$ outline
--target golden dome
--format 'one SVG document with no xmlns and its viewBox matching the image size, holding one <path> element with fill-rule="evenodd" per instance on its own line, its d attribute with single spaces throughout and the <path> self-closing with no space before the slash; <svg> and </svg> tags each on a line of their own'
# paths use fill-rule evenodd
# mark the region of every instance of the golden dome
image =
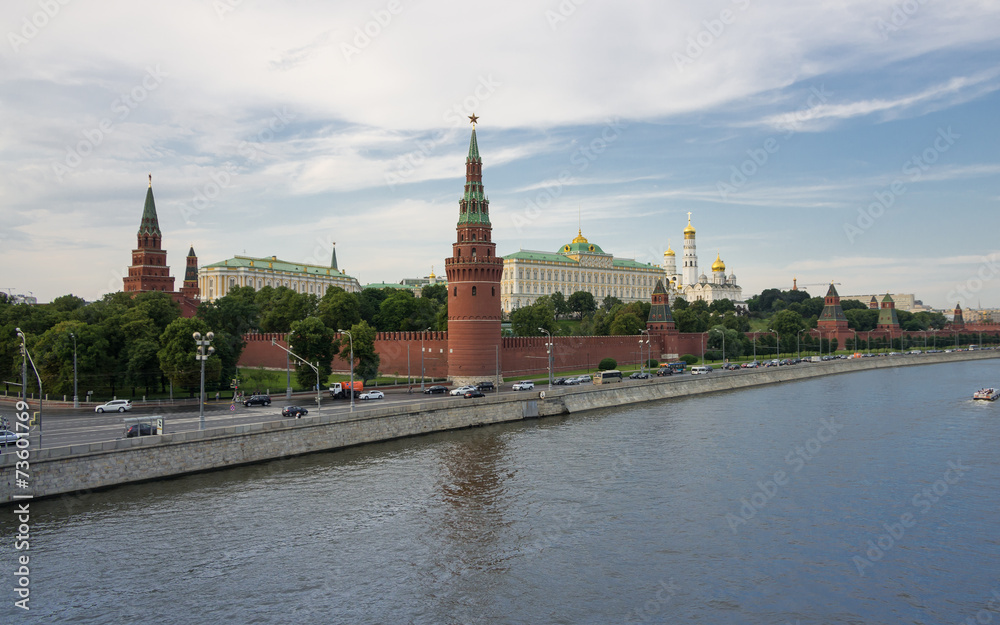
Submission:
<svg viewBox="0 0 1000 625">
<path fill-rule="evenodd" d="M 717 252 L 717 258 L 712 265 L 712 271 L 715 272 L 719 271 L 720 272 L 724 272 L 726 268 L 724 263 Z"/>
<path fill-rule="evenodd" d="M 672 249 L 668 242 L 668 249 L 665 253 L 664 251 L 664 256 L 668 256 L 673 257 L 675 256 L 675 252 Z"/>
<path fill-rule="evenodd" d="M 691 224 L 691 216 L 690 218 L 691 213 L 689 211 L 688 216 L 688 223 L 687 227 L 683 231 L 685 239 L 693 239 L 696 232 L 694 228 Z"/>
<path fill-rule="evenodd" d="M 584 237 L 582 235 L 582 230 L 578 230 L 578 235 L 577 237 L 573 239 L 572 243 L 588 243 L 588 240 Z"/>
</svg>

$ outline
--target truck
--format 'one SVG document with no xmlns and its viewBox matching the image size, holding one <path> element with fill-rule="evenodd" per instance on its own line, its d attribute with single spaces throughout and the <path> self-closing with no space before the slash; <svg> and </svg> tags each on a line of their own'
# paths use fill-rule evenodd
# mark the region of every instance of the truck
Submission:
<svg viewBox="0 0 1000 625">
<path fill-rule="evenodd" d="M 352 387 L 350 382 L 335 382 L 330 385 L 329 390 L 331 398 L 338 399 L 345 399 L 350 397 L 350 391 Z M 356 398 L 364 391 L 363 382 L 362 380 L 357 380 L 353 382 L 353 389 L 354 397 Z"/>
</svg>

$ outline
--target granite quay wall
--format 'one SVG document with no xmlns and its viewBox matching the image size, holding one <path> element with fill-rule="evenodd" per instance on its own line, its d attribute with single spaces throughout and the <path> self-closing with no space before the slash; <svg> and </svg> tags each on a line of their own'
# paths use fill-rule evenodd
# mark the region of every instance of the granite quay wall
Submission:
<svg viewBox="0 0 1000 625">
<path fill-rule="evenodd" d="M 601 386 L 568 387 L 483 398 L 470 402 L 452 399 L 431 400 L 399 407 L 388 406 L 347 414 L 328 415 L 221 428 L 39 450 L 30 448 L 29 468 L 31 489 L 16 489 L 15 463 L 19 460 L 13 452 L 0 455 L 0 503 L 10 503 L 15 495 L 49 496 L 98 489 L 117 485 L 265 461 L 428 433 L 638 403 L 799 380 L 839 373 L 970 360 L 1000 358 L 1000 352 L 992 350 L 846 360 L 735 372 L 718 371 L 709 375 L 674 377 Z"/>
</svg>

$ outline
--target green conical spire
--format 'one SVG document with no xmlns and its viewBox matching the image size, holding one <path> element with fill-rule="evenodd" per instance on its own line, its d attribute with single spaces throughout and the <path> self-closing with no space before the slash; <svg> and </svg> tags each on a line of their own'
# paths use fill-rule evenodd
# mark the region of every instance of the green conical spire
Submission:
<svg viewBox="0 0 1000 625">
<path fill-rule="evenodd" d="M 143 213 L 139 229 L 139 234 L 154 235 L 158 237 L 162 236 L 159 226 L 151 185 L 151 174 L 149 175 L 150 180 L 145 201 Z"/>
<path fill-rule="evenodd" d="M 333 247 L 332 254 L 331 263 L 330 267 L 335 270 L 339 270 L 337 260 L 335 246 L 335 241 L 332 245 Z"/>
<path fill-rule="evenodd" d="M 473 127 L 471 135 L 469 150 L 467 161 L 480 160 L 480 157 L 475 129 L 475 127 Z"/>
</svg>

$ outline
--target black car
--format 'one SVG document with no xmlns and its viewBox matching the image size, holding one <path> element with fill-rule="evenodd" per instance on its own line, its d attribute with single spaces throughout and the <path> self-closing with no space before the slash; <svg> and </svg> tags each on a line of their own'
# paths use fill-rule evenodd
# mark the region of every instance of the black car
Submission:
<svg viewBox="0 0 1000 625">
<path fill-rule="evenodd" d="M 302 407 L 298 406 L 286 406 L 282 408 L 281 413 L 282 417 L 290 417 L 299 418 L 303 416 L 308 414 L 308 410 Z"/>
<path fill-rule="evenodd" d="M 128 438 L 142 436 L 154 435 L 156 428 L 152 424 L 142 423 L 143 424 L 139 424 L 128 426 L 124 435 Z"/>
<path fill-rule="evenodd" d="M 494 391 L 495 387 L 493 382 L 489 381 L 484 381 L 477 384 L 477 389 L 480 391 Z"/>
<path fill-rule="evenodd" d="M 563 377 L 558 377 L 553 380 L 552 384 L 555 385 L 565 385 L 567 378 Z"/>
<path fill-rule="evenodd" d="M 243 401 L 244 406 L 259 405 L 267 406 L 271 404 L 271 399 L 269 395 L 253 395 Z"/>
<path fill-rule="evenodd" d="M 467 391 L 464 395 L 465 398 L 485 397 L 485 394 L 479 390 L 470 390 L 472 391 Z"/>
<path fill-rule="evenodd" d="M 666 367 L 661 367 L 656 373 L 657 376 L 668 376 L 674 373 L 673 369 Z"/>
<path fill-rule="evenodd" d="M 449 390 L 444 386 L 436 385 L 427 388 L 423 391 L 425 395 L 426 394 L 445 394 Z"/>
</svg>

